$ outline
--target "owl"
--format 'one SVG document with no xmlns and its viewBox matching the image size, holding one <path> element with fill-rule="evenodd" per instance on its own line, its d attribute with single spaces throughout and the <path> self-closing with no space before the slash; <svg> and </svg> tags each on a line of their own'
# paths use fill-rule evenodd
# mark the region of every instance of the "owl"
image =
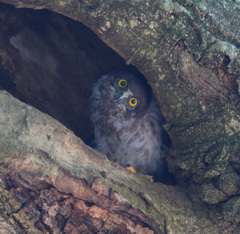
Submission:
<svg viewBox="0 0 240 234">
<path fill-rule="evenodd" d="M 107 155 L 110 160 L 117 161 L 121 166 L 125 167 L 130 166 L 134 168 L 136 172 L 153 176 L 158 181 L 163 181 L 165 170 L 164 150 L 162 138 L 163 128 L 163 117 L 156 99 L 149 85 L 143 76 L 127 70 L 113 70 L 103 75 L 102 75 L 94 85 L 91 97 L 91 120 L 94 126 L 95 144 L 97 150 Z"/>
</svg>

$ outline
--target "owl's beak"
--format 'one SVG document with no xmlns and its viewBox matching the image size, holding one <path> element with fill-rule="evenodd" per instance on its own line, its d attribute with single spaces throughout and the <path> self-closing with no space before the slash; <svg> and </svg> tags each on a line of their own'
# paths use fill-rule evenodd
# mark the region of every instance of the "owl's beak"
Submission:
<svg viewBox="0 0 240 234">
<path fill-rule="evenodd" d="M 120 97 L 121 99 L 126 98 L 130 97 L 128 96 L 133 96 L 132 92 L 128 89 L 128 90 L 123 93 L 122 97 Z"/>
<path fill-rule="evenodd" d="M 128 89 L 128 90 L 123 93 L 123 95 L 115 99 L 114 102 L 116 102 L 122 99 L 126 98 L 126 100 L 129 96 L 133 96 L 132 92 Z"/>
</svg>

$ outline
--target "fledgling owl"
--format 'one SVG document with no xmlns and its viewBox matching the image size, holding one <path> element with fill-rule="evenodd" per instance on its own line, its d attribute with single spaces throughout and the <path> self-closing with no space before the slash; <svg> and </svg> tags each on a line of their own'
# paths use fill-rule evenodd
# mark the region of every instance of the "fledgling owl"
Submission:
<svg viewBox="0 0 240 234">
<path fill-rule="evenodd" d="M 124 167 L 131 166 L 139 173 L 151 175 L 161 182 L 162 173 L 165 173 L 164 153 L 162 140 L 163 126 L 163 118 L 158 103 L 153 94 L 151 88 L 143 77 L 132 72 L 126 71 L 115 70 L 101 76 L 94 86 L 91 98 L 91 118 L 94 128 L 96 149 L 107 155 L 109 159 L 117 162 Z"/>
</svg>

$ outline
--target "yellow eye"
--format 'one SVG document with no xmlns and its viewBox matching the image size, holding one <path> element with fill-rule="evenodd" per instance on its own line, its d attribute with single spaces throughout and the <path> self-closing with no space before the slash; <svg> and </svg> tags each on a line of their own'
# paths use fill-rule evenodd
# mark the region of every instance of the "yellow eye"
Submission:
<svg viewBox="0 0 240 234">
<path fill-rule="evenodd" d="M 119 87 L 124 88 L 127 86 L 127 81 L 124 79 L 122 79 L 118 81 L 118 83 Z"/>
<path fill-rule="evenodd" d="M 131 98 L 129 101 L 129 105 L 133 107 L 135 107 L 138 103 L 137 99 L 135 98 Z"/>
</svg>

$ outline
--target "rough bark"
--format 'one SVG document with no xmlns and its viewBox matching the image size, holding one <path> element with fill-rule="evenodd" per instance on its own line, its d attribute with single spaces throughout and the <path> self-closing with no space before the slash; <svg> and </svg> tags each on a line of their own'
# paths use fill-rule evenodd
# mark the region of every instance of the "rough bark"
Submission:
<svg viewBox="0 0 240 234">
<path fill-rule="evenodd" d="M 122 56 L 127 62 L 136 66 L 146 77 L 153 88 L 166 120 L 165 128 L 171 138 L 173 145 L 168 160 L 169 169 L 175 176 L 177 186 L 167 186 L 157 183 L 150 183 L 142 176 L 129 173 L 85 145 L 67 129 L 49 117 L 15 100 L 4 91 L 0 93 L 1 119 L 1 157 L 5 159 L 1 170 L 6 182 L 2 186 L 2 210 L 6 210 L 5 206 L 6 200 L 12 203 L 11 208 L 5 215 L 6 220 L 14 220 L 13 226 L 28 231 L 35 226 L 44 231 L 52 230 L 57 227 L 56 231 L 103 232 L 145 233 L 153 231 L 157 233 L 175 232 L 194 233 L 235 233 L 239 232 L 239 196 L 240 168 L 239 155 L 240 151 L 239 142 L 239 96 L 238 92 L 239 58 L 239 7 L 237 2 L 231 1 L 132 1 L 10 1 L 3 1 L 18 7 L 27 7 L 37 9 L 49 9 L 79 21 L 91 28 L 99 37 Z"/>
<path fill-rule="evenodd" d="M 133 174 L 116 164 L 107 160 L 105 156 L 95 151 L 87 146 L 69 130 L 48 116 L 18 101 L 2 90 L 0 94 L 1 138 L 1 158 L 5 158 L 1 168 L 5 184 L 2 183 L 2 196 L 1 203 L 5 218 L 15 221 L 14 228 L 19 226 L 29 233 L 35 232 L 32 228 L 36 227 L 45 232 L 49 231 L 64 232 L 96 232 L 145 233 L 162 233 L 169 231 L 191 232 L 205 228 L 209 231 L 216 228 L 204 209 L 200 208 L 197 204 L 193 205 L 184 192 L 178 188 L 157 183 L 151 183 L 143 176 Z M 192 224 L 188 227 L 190 219 Z"/>
</svg>

